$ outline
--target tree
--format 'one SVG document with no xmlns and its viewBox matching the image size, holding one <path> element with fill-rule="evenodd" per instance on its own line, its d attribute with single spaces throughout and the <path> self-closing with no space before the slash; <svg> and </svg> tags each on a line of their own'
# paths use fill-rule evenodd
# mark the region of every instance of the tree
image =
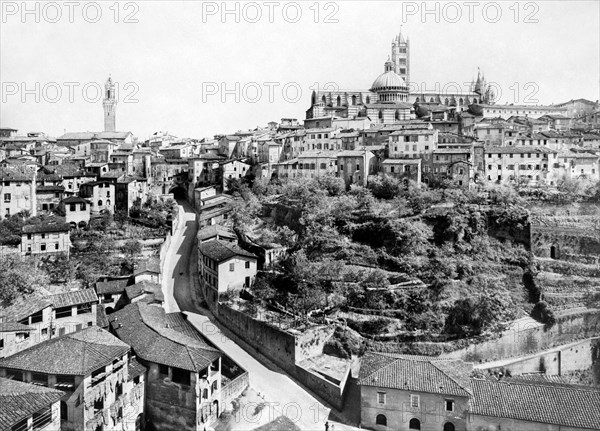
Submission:
<svg viewBox="0 0 600 431">
<path fill-rule="evenodd" d="M 48 274 L 49 278 L 52 283 L 66 283 L 74 276 L 74 268 L 72 263 L 64 252 L 59 254 L 43 257 L 40 261 L 40 267 Z"/>
<path fill-rule="evenodd" d="M 16 298 L 22 295 L 27 295 L 48 284 L 49 278 L 44 272 L 28 262 L 21 262 L 18 257 L 8 256 L 2 256 L 0 259 L 0 285 L 0 304 L 7 306 L 11 304 Z"/>
<path fill-rule="evenodd" d="M 129 273 L 133 273 L 134 268 L 136 263 L 140 256 L 142 251 L 142 246 L 140 242 L 136 240 L 128 240 L 121 249 L 125 256 L 125 259 L 122 263 L 122 267 L 125 272 Z"/>
<path fill-rule="evenodd" d="M 395 178 L 386 175 L 382 175 L 374 178 L 369 182 L 368 187 L 376 198 L 390 200 L 401 194 L 404 187 L 403 183 L 399 180 Z"/>
</svg>

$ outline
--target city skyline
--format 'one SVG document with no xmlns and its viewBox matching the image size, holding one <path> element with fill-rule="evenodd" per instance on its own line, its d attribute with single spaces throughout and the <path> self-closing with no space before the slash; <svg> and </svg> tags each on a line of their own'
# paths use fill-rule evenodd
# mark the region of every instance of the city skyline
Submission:
<svg viewBox="0 0 600 431">
<path fill-rule="evenodd" d="M 39 17 L 3 7 L 1 38 L 2 87 L 1 126 L 19 129 L 21 133 L 37 130 L 59 137 L 64 131 L 102 131 L 102 95 L 94 97 L 110 74 L 115 82 L 120 95 L 116 110 L 118 131 L 131 131 L 142 139 L 159 130 L 183 137 L 205 137 L 263 125 L 286 116 L 303 119 L 313 91 L 329 84 L 341 89 L 367 88 L 382 71 L 391 40 L 402 26 L 411 43 L 411 85 L 432 90 L 457 82 L 465 91 L 480 66 L 487 79 L 500 87 L 499 103 L 552 104 L 582 97 L 597 101 L 600 92 L 599 71 L 600 58 L 596 48 L 599 4 L 594 2 L 576 2 L 565 5 L 556 2 L 522 3 L 516 8 L 501 4 L 502 17 L 496 22 L 476 8 L 471 24 L 464 8 L 462 18 L 454 23 L 452 3 L 438 3 L 424 16 L 410 8 L 421 3 L 319 3 L 318 7 L 302 4 L 300 21 L 293 23 L 291 3 L 280 3 L 287 15 L 274 10 L 271 24 L 264 8 L 262 20 L 253 24 L 249 3 L 230 3 L 231 11 L 240 10 L 222 17 L 219 3 L 165 4 L 123 2 L 113 9 L 103 5 L 101 20 L 91 24 L 90 10 L 73 14 L 73 23 L 68 22 L 65 9 L 59 23 L 50 23 L 53 11 L 40 8 Z M 44 54 L 35 58 L 37 67 L 31 67 L 31 53 Z M 37 48 L 42 40 L 49 41 L 42 52 Z M 492 2 L 481 2 L 482 10 Z M 87 98 L 81 90 L 90 90 Z M 68 43 L 74 49 L 64 50 Z"/>
</svg>

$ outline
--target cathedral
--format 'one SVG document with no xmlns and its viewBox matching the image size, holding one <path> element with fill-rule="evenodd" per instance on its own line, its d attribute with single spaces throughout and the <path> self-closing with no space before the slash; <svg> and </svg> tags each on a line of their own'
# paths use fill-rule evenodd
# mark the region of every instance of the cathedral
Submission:
<svg viewBox="0 0 600 431">
<path fill-rule="evenodd" d="M 306 112 L 306 119 L 337 117 L 344 118 L 368 118 L 375 123 L 390 124 L 398 121 L 427 116 L 433 110 L 447 110 L 466 111 L 471 104 L 492 104 L 494 98 L 493 91 L 486 83 L 482 74 L 478 72 L 477 80 L 472 83 L 470 91 L 449 93 L 430 92 L 410 93 L 410 42 L 401 32 L 392 40 L 391 53 L 384 65 L 384 72 L 375 79 L 369 90 L 363 90 L 313 91 L 311 99 L 311 106 Z"/>
</svg>

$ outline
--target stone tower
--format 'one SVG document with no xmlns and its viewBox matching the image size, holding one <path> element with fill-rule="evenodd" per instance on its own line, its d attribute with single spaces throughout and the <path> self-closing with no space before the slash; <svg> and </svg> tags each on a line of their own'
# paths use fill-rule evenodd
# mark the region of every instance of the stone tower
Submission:
<svg viewBox="0 0 600 431">
<path fill-rule="evenodd" d="M 105 84 L 105 96 L 103 100 L 104 116 L 104 132 L 116 132 L 116 103 L 115 86 L 110 76 L 109 77 Z"/>
<path fill-rule="evenodd" d="M 410 47 L 409 40 L 404 38 L 401 29 L 399 33 L 392 41 L 392 51 L 391 60 L 394 65 L 394 71 L 403 78 L 407 85 L 410 83 Z"/>
</svg>

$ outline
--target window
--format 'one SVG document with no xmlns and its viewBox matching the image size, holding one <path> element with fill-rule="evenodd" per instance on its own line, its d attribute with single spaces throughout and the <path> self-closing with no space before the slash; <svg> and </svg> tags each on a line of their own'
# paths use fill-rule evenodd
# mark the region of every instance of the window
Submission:
<svg viewBox="0 0 600 431">
<path fill-rule="evenodd" d="M 377 395 L 378 404 L 385 404 L 386 402 L 386 393 L 384 392 L 378 392 Z"/>
<path fill-rule="evenodd" d="M 378 425 L 387 426 L 387 420 L 386 416 L 382 414 L 378 414 L 376 417 L 376 424 Z"/>
<path fill-rule="evenodd" d="M 168 376 L 168 372 L 169 368 L 168 366 L 163 364 L 159 364 L 159 374 L 163 376 Z"/>
<path fill-rule="evenodd" d="M 245 263 L 245 268 L 248 269 L 250 268 L 250 263 L 251 262 L 247 261 Z"/>
<path fill-rule="evenodd" d="M 4 202 L 7 203 L 11 202 L 11 194 L 9 193 L 5 193 L 4 196 Z"/>
<path fill-rule="evenodd" d="M 41 310 L 31 315 L 31 323 L 38 323 L 43 321 L 43 310 Z"/>
<path fill-rule="evenodd" d="M 104 409 L 104 398 L 102 397 L 94 401 L 94 411 L 95 413 L 99 411 Z"/>
<path fill-rule="evenodd" d="M 229 266 L 229 271 L 232 272 L 235 270 L 235 263 L 230 263 Z"/>
<path fill-rule="evenodd" d="M 189 386 L 190 384 L 190 373 L 189 371 L 177 368 L 173 368 L 172 371 L 172 381 L 176 383 Z"/>
<path fill-rule="evenodd" d="M 420 396 L 418 395 L 412 395 L 411 393 L 410 398 L 410 404 L 412 408 L 419 408 L 420 406 Z"/>
<path fill-rule="evenodd" d="M 414 430 L 420 430 L 421 428 L 420 422 L 419 419 L 415 418 L 412 418 L 409 422 L 409 429 Z"/>
<path fill-rule="evenodd" d="M 40 249 L 42 251 L 46 251 L 46 244 L 41 244 Z"/>
<path fill-rule="evenodd" d="M 445 400 L 445 410 L 448 412 L 453 412 L 454 410 L 454 400 L 447 400 L 449 399 Z"/>
<path fill-rule="evenodd" d="M 77 305 L 77 315 L 83 314 L 90 313 L 92 312 L 91 308 L 92 308 L 90 303 L 83 303 L 85 304 L 81 304 Z"/>
<path fill-rule="evenodd" d="M 11 431 L 22 431 L 27 430 L 29 429 L 28 424 L 28 418 L 25 418 L 11 427 Z"/>
<path fill-rule="evenodd" d="M 72 316 L 72 307 L 70 306 L 66 307 L 56 308 L 56 318 L 61 318 L 68 317 Z"/>
</svg>

